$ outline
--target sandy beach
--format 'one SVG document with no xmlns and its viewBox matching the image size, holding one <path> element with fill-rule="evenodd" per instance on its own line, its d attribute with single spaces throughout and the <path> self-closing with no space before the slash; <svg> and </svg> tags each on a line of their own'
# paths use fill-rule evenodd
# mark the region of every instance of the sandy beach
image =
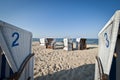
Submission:
<svg viewBox="0 0 120 80">
<path fill-rule="evenodd" d="M 56 50 L 51 49 L 47 49 L 43 46 L 40 46 L 39 42 L 33 42 L 32 45 L 32 52 L 36 53 L 35 54 L 35 58 L 34 71 L 34 79 L 37 80 L 94 80 L 95 63 L 95 56 L 97 55 L 98 51 L 98 45 L 87 45 L 87 49 L 83 50 L 76 50 L 70 51 L 66 51 L 62 49 L 54 49 Z"/>
</svg>

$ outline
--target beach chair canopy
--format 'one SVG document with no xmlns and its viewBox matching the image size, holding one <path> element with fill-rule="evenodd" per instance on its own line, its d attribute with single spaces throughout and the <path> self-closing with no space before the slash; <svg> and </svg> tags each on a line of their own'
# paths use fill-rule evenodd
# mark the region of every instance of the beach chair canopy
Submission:
<svg viewBox="0 0 120 80">
<path fill-rule="evenodd" d="M 113 58 L 113 54 L 114 54 L 117 42 L 117 40 L 119 33 L 120 29 L 119 31 L 120 27 L 120 12 L 119 10 L 115 12 L 115 13 L 112 17 L 104 27 L 99 33 L 98 35 L 99 41 L 99 50 L 97 58 L 98 61 L 96 63 L 95 76 L 95 80 L 101 80 L 101 77 L 103 73 L 109 76 L 110 74 L 111 67 Z M 116 79 L 114 80 L 119 80 L 117 79 Z"/>
<path fill-rule="evenodd" d="M 24 66 L 24 63 L 28 57 L 28 56 L 32 54 L 31 51 L 32 34 L 31 32 L 24 30 L 12 25 L 2 21 L 0 21 L 0 46 L 2 49 L 2 50 L 4 53 L 5 58 L 10 67 L 13 72 L 14 73 L 18 72 L 21 68 L 23 64 Z M 33 78 L 33 57 L 28 63 L 26 67 L 22 73 L 19 79 L 20 80 L 27 80 L 25 79 L 29 77 L 27 76 L 31 77 L 32 80 Z M 2 71 L 1 72 L 2 74 Z M 6 73 L 5 74 L 6 76 Z"/>
</svg>

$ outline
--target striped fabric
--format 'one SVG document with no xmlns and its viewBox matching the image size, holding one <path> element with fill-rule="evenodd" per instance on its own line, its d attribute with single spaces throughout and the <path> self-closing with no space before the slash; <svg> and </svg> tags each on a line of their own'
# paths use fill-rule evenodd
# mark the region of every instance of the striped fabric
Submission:
<svg viewBox="0 0 120 80">
<path fill-rule="evenodd" d="M 13 73 L 13 72 L 8 63 L 6 59 L 5 54 L 1 54 L 0 57 L 0 80 L 10 77 Z"/>
</svg>

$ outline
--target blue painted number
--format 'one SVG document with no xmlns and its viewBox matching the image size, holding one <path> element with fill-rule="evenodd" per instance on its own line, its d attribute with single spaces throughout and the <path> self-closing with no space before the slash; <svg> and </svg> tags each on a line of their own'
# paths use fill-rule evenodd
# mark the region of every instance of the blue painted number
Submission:
<svg viewBox="0 0 120 80">
<path fill-rule="evenodd" d="M 15 32 L 12 34 L 12 37 L 15 37 L 15 39 L 12 44 L 12 47 L 17 46 L 20 44 L 17 42 L 19 38 L 19 33 Z"/>
<path fill-rule="evenodd" d="M 109 42 L 107 33 L 104 33 L 104 35 L 106 42 L 106 46 L 108 49 L 109 46 Z"/>
</svg>

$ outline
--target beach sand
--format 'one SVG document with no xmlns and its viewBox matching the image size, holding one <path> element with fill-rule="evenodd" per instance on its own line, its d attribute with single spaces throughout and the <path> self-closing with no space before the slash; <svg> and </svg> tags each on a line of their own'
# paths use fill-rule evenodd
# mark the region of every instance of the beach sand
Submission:
<svg viewBox="0 0 120 80">
<path fill-rule="evenodd" d="M 66 51 L 62 49 L 57 49 L 53 50 L 51 49 L 47 49 L 43 46 L 40 46 L 39 42 L 33 42 L 32 45 L 32 52 L 36 53 L 35 54 L 35 58 L 34 71 L 34 79 L 37 80 L 94 80 L 95 64 L 95 56 L 97 55 L 98 51 L 98 45 L 87 45 L 87 49 L 85 50 L 78 50 L 70 51 Z"/>
</svg>

